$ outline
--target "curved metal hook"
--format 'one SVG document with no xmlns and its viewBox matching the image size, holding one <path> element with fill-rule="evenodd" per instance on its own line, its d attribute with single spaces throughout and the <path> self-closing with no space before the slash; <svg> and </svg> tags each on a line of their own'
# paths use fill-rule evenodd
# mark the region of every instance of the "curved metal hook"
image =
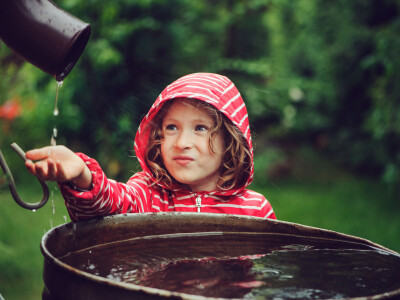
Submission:
<svg viewBox="0 0 400 300">
<path fill-rule="evenodd" d="M 22 201 L 17 192 L 15 182 L 12 175 L 2 154 L 0 149 L 0 164 L 3 170 L 8 178 L 10 191 L 16 203 L 22 207 L 27 209 L 34 210 L 38 209 L 44 206 L 47 202 L 49 198 L 49 190 L 46 182 L 38 177 L 37 178 L 41 185 L 43 190 L 43 197 L 41 201 L 37 203 L 29 203 Z M 25 161 L 27 160 L 25 156 L 25 152 L 15 143 L 11 144 L 11 148 Z"/>
</svg>

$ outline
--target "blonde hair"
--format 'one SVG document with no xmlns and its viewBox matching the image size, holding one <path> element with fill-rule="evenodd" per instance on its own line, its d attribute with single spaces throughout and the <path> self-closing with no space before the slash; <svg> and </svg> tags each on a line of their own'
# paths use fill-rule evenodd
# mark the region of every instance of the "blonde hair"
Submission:
<svg viewBox="0 0 400 300">
<path fill-rule="evenodd" d="M 242 187 L 246 182 L 250 175 L 251 163 L 251 154 L 246 139 L 243 134 L 226 116 L 213 106 L 203 101 L 195 99 L 181 98 L 168 100 L 163 106 L 151 122 L 149 141 L 146 150 L 145 157 L 146 163 L 150 169 L 155 179 L 155 183 L 160 183 L 169 188 L 174 184 L 178 183 L 168 172 L 163 162 L 161 151 L 161 145 L 163 141 L 162 126 L 163 119 L 174 101 L 184 101 L 189 104 L 206 113 L 214 120 L 214 126 L 210 129 L 209 146 L 211 151 L 215 153 L 213 146 L 213 139 L 218 133 L 222 134 L 224 142 L 224 151 L 222 155 L 222 162 L 220 168 L 220 175 L 217 183 L 217 187 L 222 190 L 227 190 Z"/>
</svg>

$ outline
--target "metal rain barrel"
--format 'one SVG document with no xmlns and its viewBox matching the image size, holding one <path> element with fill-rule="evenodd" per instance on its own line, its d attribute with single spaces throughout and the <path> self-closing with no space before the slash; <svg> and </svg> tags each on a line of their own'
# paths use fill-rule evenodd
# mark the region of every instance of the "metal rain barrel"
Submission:
<svg viewBox="0 0 400 300">
<path fill-rule="evenodd" d="M 175 299 L 250 298 L 260 289 L 258 298 L 290 298 L 308 296 L 308 298 L 356 298 L 391 299 L 400 298 L 400 280 L 393 279 L 395 283 L 382 288 L 365 286 L 365 282 L 357 282 L 357 275 L 351 275 L 348 280 L 334 269 L 326 278 L 322 276 L 335 260 L 341 269 L 348 266 L 347 256 L 353 251 L 360 251 L 356 255 L 361 265 L 354 267 L 363 274 L 367 274 L 372 261 L 377 261 L 371 254 L 379 254 L 393 270 L 388 270 L 387 266 L 378 266 L 379 272 L 388 272 L 388 278 L 400 276 L 400 257 L 398 253 L 364 239 L 332 231 L 287 222 L 235 215 L 187 213 L 150 213 L 117 215 L 80 222 L 64 224 L 52 229 L 43 236 L 41 243 L 41 249 L 44 256 L 44 279 L 43 300 L 63 299 L 84 300 L 97 299 Z M 369 290 L 369 294 L 357 295 L 353 286 L 348 287 L 354 294 L 324 294 L 322 288 L 332 280 L 335 288 L 344 286 L 354 279 L 354 286 Z M 181 280 L 185 285 L 189 282 L 200 287 L 204 293 L 196 294 L 184 289 L 173 288 L 174 284 L 167 281 L 167 288 L 161 284 L 181 273 Z M 322 282 L 313 289 L 298 289 L 307 285 L 307 277 L 312 276 L 312 267 L 318 264 L 328 254 L 328 259 L 311 282 L 318 282 L 320 277 Z M 147 269 L 128 271 L 120 277 L 104 273 L 104 269 L 117 271 L 122 269 L 127 265 L 137 266 L 141 259 L 146 261 Z M 214 265 L 222 266 L 222 279 L 210 279 Z M 193 274 L 185 274 L 186 270 L 194 270 L 195 275 L 204 276 L 202 283 L 190 278 Z M 384 277 L 372 270 L 372 281 L 376 286 L 377 278 Z M 290 278 L 293 274 L 301 274 L 294 285 Z M 105 244 L 110 248 L 106 254 L 99 252 Z M 155 257 L 160 257 L 161 264 L 154 264 Z M 139 272 L 144 283 L 137 282 Z M 285 260 L 290 260 L 288 267 L 283 267 Z M 285 268 L 289 270 L 290 276 L 283 274 Z M 266 280 L 259 279 L 266 274 L 268 275 Z M 235 272 L 243 273 L 239 279 Z M 109 265 L 114 258 L 116 265 Z M 280 290 L 273 285 L 278 283 Z M 233 282 L 227 282 L 229 276 Z M 152 282 L 161 282 L 159 286 Z M 217 292 L 212 291 L 212 284 Z M 164 254 L 170 258 L 163 259 Z M 389 279 L 381 279 L 385 282 Z"/>
</svg>

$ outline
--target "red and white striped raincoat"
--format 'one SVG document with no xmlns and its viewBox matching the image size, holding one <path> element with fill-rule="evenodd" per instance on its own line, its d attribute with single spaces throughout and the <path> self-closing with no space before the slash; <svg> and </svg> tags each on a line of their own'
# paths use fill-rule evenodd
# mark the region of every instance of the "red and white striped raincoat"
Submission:
<svg viewBox="0 0 400 300">
<path fill-rule="evenodd" d="M 137 173 L 130 178 L 126 184 L 115 181 L 107 178 L 97 162 L 83 154 L 78 153 L 88 166 L 92 174 L 93 188 L 88 191 L 78 191 L 73 189 L 67 184 L 60 184 L 60 188 L 65 200 L 67 209 L 72 220 L 83 220 L 97 216 L 128 213 L 167 212 L 187 212 L 235 214 L 275 219 L 275 215 L 271 206 L 264 196 L 256 192 L 246 189 L 253 179 L 253 149 L 246 106 L 239 92 L 233 83 L 225 76 L 207 73 L 196 73 L 182 77 L 165 88 L 142 121 L 137 132 L 135 140 L 135 152 L 143 171 Z M 219 190 L 203 192 L 193 192 L 178 186 L 169 189 L 159 184 L 152 185 L 154 179 L 150 170 L 145 162 L 145 152 L 148 142 L 150 129 L 148 125 L 166 101 L 175 98 L 193 98 L 204 101 L 214 106 L 223 113 L 239 128 L 246 138 L 251 152 L 251 173 L 242 187 L 235 189 L 224 191 Z"/>
</svg>

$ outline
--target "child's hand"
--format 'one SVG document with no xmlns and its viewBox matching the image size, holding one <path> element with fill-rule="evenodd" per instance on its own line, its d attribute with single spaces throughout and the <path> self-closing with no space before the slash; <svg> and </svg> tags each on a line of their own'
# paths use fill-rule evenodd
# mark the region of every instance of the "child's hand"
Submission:
<svg viewBox="0 0 400 300">
<path fill-rule="evenodd" d="M 36 149 L 26 152 L 26 159 L 27 157 L 26 165 L 27 169 L 33 174 L 45 180 L 61 182 L 71 181 L 77 187 L 81 189 L 90 189 L 92 179 L 91 172 L 81 158 L 69 149 L 64 146 L 50 146 L 45 148 Z"/>
</svg>

